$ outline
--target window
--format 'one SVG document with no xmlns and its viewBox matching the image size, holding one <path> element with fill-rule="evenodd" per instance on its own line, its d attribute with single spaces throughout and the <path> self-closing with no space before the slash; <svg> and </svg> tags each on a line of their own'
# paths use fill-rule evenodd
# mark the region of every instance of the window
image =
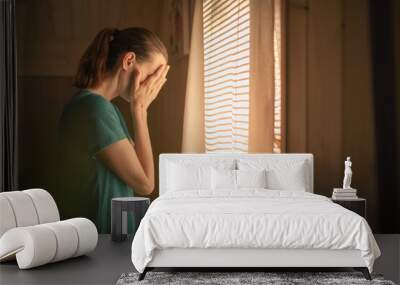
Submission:
<svg viewBox="0 0 400 285">
<path fill-rule="evenodd" d="M 225 1 L 205 0 L 203 6 L 204 53 L 205 107 L 205 132 L 206 152 L 247 152 L 248 148 L 249 96 L 250 34 L 250 0 L 229 0 Z"/>
<path fill-rule="evenodd" d="M 250 0 L 203 0 L 203 34 L 204 60 L 205 136 L 206 152 L 248 152 L 249 132 L 249 119 L 250 79 L 250 46 L 251 42 L 250 33 Z M 282 144 L 282 108 L 281 63 L 281 0 L 273 0 L 273 52 L 274 65 L 273 70 L 274 94 L 272 152 L 280 153 Z"/>
</svg>

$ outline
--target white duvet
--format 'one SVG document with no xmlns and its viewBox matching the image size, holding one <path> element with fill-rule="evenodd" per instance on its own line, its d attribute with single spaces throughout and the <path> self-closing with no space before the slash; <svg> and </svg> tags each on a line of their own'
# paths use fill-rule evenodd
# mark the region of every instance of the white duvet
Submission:
<svg viewBox="0 0 400 285">
<path fill-rule="evenodd" d="M 154 249 L 175 248 L 295 248 L 310 249 L 359 249 L 371 273 L 374 261 L 380 255 L 380 251 L 372 234 L 370 227 L 364 218 L 332 202 L 326 197 L 305 192 L 252 189 L 214 192 L 184 191 L 167 193 L 154 200 L 141 222 L 132 244 L 132 261 L 136 269 L 141 273 L 152 258 Z"/>
</svg>

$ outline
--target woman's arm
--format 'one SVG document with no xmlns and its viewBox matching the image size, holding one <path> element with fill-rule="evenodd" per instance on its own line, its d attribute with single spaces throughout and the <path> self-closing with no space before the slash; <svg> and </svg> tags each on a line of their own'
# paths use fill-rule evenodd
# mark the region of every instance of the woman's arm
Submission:
<svg viewBox="0 0 400 285">
<path fill-rule="evenodd" d="M 123 139 L 112 144 L 100 151 L 97 155 L 105 165 L 119 177 L 123 181 L 141 195 L 148 195 L 154 190 L 154 173 L 153 178 L 149 177 L 145 172 L 133 146 L 128 139 Z"/>
<path fill-rule="evenodd" d="M 128 185 L 141 195 L 149 195 L 154 189 L 154 163 L 147 121 L 147 111 L 145 110 L 137 109 L 133 114 L 132 112 L 135 137 L 135 142 L 134 144 L 126 139 L 121 140 L 110 145 L 98 153 L 98 156 L 106 166 Z"/>
<path fill-rule="evenodd" d="M 133 112 L 133 122 L 135 146 L 134 147 L 139 160 L 141 163 L 144 172 L 149 181 L 149 194 L 154 190 L 154 162 L 152 149 L 147 120 L 147 110 L 141 108 Z"/>
<path fill-rule="evenodd" d="M 109 168 L 128 185 L 141 195 L 149 195 L 154 189 L 154 162 L 147 121 L 147 109 L 151 103 L 157 96 L 161 88 L 166 81 L 165 77 L 168 71 L 169 67 L 161 66 L 154 75 L 153 75 L 140 85 L 138 81 L 135 81 L 135 89 L 131 105 L 131 112 L 133 119 L 133 124 L 135 136 L 135 142 L 134 146 L 126 139 L 113 143 L 98 153 L 98 155 L 104 164 Z M 140 78 L 137 73 L 136 78 Z"/>
</svg>

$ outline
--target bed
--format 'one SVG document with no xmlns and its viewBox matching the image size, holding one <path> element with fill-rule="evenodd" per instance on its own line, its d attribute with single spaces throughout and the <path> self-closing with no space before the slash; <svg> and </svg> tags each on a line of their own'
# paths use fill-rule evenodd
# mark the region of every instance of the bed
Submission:
<svg viewBox="0 0 400 285">
<path fill-rule="evenodd" d="M 351 267 L 363 272 L 365 278 L 370 279 L 374 261 L 379 256 L 380 252 L 369 226 L 364 218 L 332 202 L 329 198 L 313 193 L 313 154 L 220 154 L 161 154 L 159 161 L 159 197 L 154 200 L 140 224 L 132 243 L 132 262 L 140 274 L 139 279 L 143 279 L 147 271 L 161 267 L 208 267 L 262 268 L 271 267 Z"/>
</svg>

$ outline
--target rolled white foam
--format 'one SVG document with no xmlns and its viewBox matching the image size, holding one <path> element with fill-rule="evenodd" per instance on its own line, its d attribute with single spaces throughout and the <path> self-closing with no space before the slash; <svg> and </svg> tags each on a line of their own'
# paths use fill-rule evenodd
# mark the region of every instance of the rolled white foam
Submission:
<svg viewBox="0 0 400 285">
<path fill-rule="evenodd" d="M 23 250 L 24 246 L 24 242 L 20 234 L 19 236 L 19 232 L 14 231 L 18 228 L 14 228 L 9 230 L 0 238 L 0 261 L 3 261 L 14 260 L 17 252 Z"/>
<path fill-rule="evenodd" d="M 3 193 L 0 193 L 0 237 L 7 231 L 12 228 L 16 228 L 16 222 L 12 207 L 11 207 L 10 203 L 7 198 L 2 196 Z"/>
<path fill-rule="evenodd" d="M 18 227 L 30 226 L 35 225 L 39 223 L 38 216 L 34 205 L 32 200 L 29 195 L 21 191 L 12 191 L 10 192 L 2 192 L 2 196 L 8 199 L 15 215 L 16 225 Z"/>
<path fill-rule="evenodd" d="M 85 254 L 95 249 L 97 245 L 98 238 L 98 234 L 97 229 L 93 222 L 85 218 L 74 218 L 63 221 L 69 223 L 74 226 L 78 234 L 78 238 L 79 240 L 78 244 L 78 248 L 74 256 L 74 257 Z"/>
<path fill-rule="evenodd" d="M 42 225 L 35 225 L 37 226 L 21 227 L 11 229 L 2 236 L 0 240 L 0 254 L 7 259 L 7 255 L 11 255 L 16 253 L 17 262 L 20 269 L 26 269 L 39 266 L 50 262 L 55 256 L 57 247 L 56 236 L 52 230 Z"/>
<path fill-rule="evenodd" d="M 56 236 L 57 242 L 57 248 L 55 256 L 51 262 L 55 262 L 73 257 L 78 247 L 78 234 L 73 225 L 64 221 L 56 222 L 41 225 L 50 228 Z"/>
<path fill-rule="evenodd" d="M 30 189 L 22 191 L 30 196 L 33 202 L 37 212 L 40 224 L 55 222 L 60 220 L 59 212 L 56 204 L 53 198 L 50 193 L 42 189 Z"/>
</svg>

